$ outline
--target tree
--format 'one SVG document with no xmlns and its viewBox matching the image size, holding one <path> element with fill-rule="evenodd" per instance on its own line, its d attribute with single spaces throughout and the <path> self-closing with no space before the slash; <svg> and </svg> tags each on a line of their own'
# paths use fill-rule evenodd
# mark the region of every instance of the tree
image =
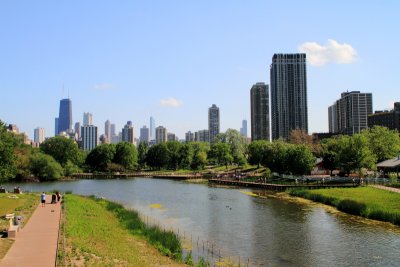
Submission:
<svg viewBox="0 0 400 267">
<path fill-rule="evenodd" d="M 288 146 L 286 158 L 286 164 L 288 172 L 294 175 L 303 175 L 309 173 L 312 169 L 315 163 L 315 158 L 309 146 L 302 144 L 297 145 L 293 144 Z"/>
<path fill-rule="evenodd" d="M 321 153 L 321 146 L 319 140 L 311 135 L 307 134 L 303 129 L 295 129 L 290 132 L 289 140 L 289 143 L 294 144 L 300 144 L 307 145 L 311 150 L 314 155 L 319 156 Z"/>
<path fill-rule="evenodd" d="M 180 150 L 182 145 L 180 142 L 176 141 L 170 141 L 165 143 L 167 148 L 168 154 L 168 168 L 173 170 L 177 170 L 178 166 L 180 165 L 180 161 L 181 157 L 180 154 Z"/>
<path fill-rule="evenodd" d="M 77 144 L 72 140 L 61 136 L 56 136 L 43 142 L 40 147 L 41 151 L 51 156 L 58 162 L 64 167 L 67 163 L 69 161 L 77 165 L 82 164 L 83 156 L 79 149 Z"/>
<path fill-rule="evenodd" d="M 399 133 L 395 130 L 389 130 L 388 128 L 380 126 L 373 126 L 375 127 L 363 131 L 362 134 L 366 136 L 368 140 L 368 144 L 369 148 L 376 158 L 378 163 L 379 162 L 396 157 L 400 151 L 400 140 Z"/>
<path fill-rule="evenodd" d="M 361 134 L 356 134 L 352 136 L 342 136 L 338 138 L 337 164 L 345 173 L 350 174 L 350 172 L 356 170 L 360 172 L 362 168 L 368 168 L 370 169 L 375 167 L 375 163 L 376 159 L 370 150 L 368 144 L 368 140 L 366 136 Z"/>
<path fill-rule="evenodd" d="M 228 129 L 225 133 L 218 134 L 215 139 L 215 143 L 224 143 L 228 144 L 230 149 L 230 153 L 233 159 L 233 163 L 240 165 L 242 165 L 246 164 L 246 156 L 245 158 L 246 150 L 246 141 L 244 137 L 236 130 L 232 129 Z"/>
<path fill-rule="evenodd" d="M 133 169 L 137 164 L 138 154 L 136 148 L 133 144 L 126 142 L 121 142 L 116 145 L 115 154 L 113 162 L 121 165 L 126 169 Z"/>
<path fill-rule="evenodd" d="M 337 154 L 338 152 L 338 143 L 337 138 L 333 137 L 335 138 L 328 138 L 323 140 L 321 144 L 322 150 L 322 164 L 324 168 L 330 170 L 330 174 L 332 177 L 333 170 L 337 168 L 338 166 Z"/>
<path fill-rule="evenodd" d="M 230 165 L 233 160 L 233 156 L 231 155 L 231 151 L 229 145 L 226 143 L 217 142 L 212 145 L 210 153 L 211 153 L 212 157 L 216 160 L 219 165 L 225 165 L 227 169 L 229 163 Z"/>
<path fill-rule="evenodd" d="M 86 164 L 93 170 L 100 171 L 107 171 L 108 169 L 109 164 L 111 164 L 113 159 L 114 159 L 115 153 L 115 145 L 113 144 L 103 144 L 96 147 L 92 150 L 91 150 L 87 156 L 86 160 Z"/>
<path fill-rule="evenodd" d="M 207 154 L 209 150 L 209 146 L 208 143 L 200 142 L 194 142 L 190 143 L 193 148 L 193 157 L 190 166 L 193 170 L 203 169 L 206 166 L 207 162 Z"/>
<path fill-rule="evenodd" d="M 183 145 L 182 143 L 178 153 L 179 155 L 179 167 L 183 169 L 189 169 L 193 160 L 194 152 L 194 148 L 192 144 L 190 143 L 184 143 Z"/>
<path fill-rule="evenodd" d="M 264 150 L 264 154 L 262 160 L 262 165 L 269 168 L 272 171 L 270 172 L 283 173 L 287 171 L 287 152 L 289 145 L 289 144 L 281 140 L 279 140 L 274 142 L 267 145 Z"/>
<path fill-rule="evenodd" d="M 30 160 L 30 169 L 33 175 L 37 177 L 42 181 L 54 180 L 58 179 L 62 176 L 63 172 L 63 168 L 61 166 L 54 158 L 49 155 L 40 152 L 36 152 L 31 155 Z"/>
<path fill-rule="evenodd" d="M 146 142 L 140 142 L 138 148 L 138 168 L 140 169 L 144 169 L 146 165 L 146 159 L 149 148 L 148 143 Z"/>
<path fill-rule="evenodd" d="M 257 141 L 253 141 L 248 147 L 248 162 L 253 165 L 257 165 L 257 168 L 259 168 L 262 162 L 264 154 L 267 148 L 270 143 L 266 140 L 255 140 Z"/>
<path fill-rule="evenodd" d="M 167 147 L 165 143 L 160 143 L 162 144 L 157 144 L 149 148 L 146 161 L 147 163 L 150 167 L 159 169 L 167 167 L 167 165 L 169 161 L 168 157 L 169 155 Z"/>
<path fill-rule="evenodd" d="M 14 148 L 17 143 L 17 141 L 13 134 L 7 131 L 6 125 L 0 120 L 0 182 L 15 178 L 17 173 L 17 169 L 15 161 L 16 161 L 16 157 L 14 153 Z"/>
</svg>

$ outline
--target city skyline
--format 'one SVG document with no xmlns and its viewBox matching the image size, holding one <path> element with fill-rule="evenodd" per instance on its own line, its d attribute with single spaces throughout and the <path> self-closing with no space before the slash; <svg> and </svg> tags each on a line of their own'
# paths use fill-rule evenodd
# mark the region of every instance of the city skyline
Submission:
<svg viewBox="0 0 400 267">
<path fill-rule="evenodd" d="M 270 84 L 269 69 L 271 56 L 276 53 L 307 53 L 308 120 L 309 132 L 328 132 L 328 115 L 326 110 L 341 92 L 359 90 L 370 92 L 374 95 L 373 110 L 390 109 L 399 98 L 397 86 L 400 82 L 396 69 L 400 56 L 397 52 L 398 35 L 393 34 L 400 21 L 395 11 L 400 7 L 398 3 L 377 3 L 364 1 L 362 5 L 340 1 L 332 3 L 309 2 L 305 3 L 289 2 L 270 3 L 258 2 L 244 4 L 239 2 L 197 3 L 168 2 L 138 3 L 122 2 L 118 5 L 88 1 L 84 3 L 71 1 L 67 3 L 40 4 L 28 2 L 21 6 L 11 2 L 0 4 L 4 13 L 0 20 L 0 31 L 5 41 L 0 44 L 1 94 L 5 99 L 0 110 L 0 120 L 17 125 L 32 138 L 34 129 L 39 126 L 52 136 L 60 98 L 70 98 L 73 103 L 73 122 L 81 122 L 83 112 L 93 113 L 93 124 L 98 126 L 102 134 L 104 122 L 108 119 L 121 129 L 127 120 L 132 120 L 136 130 L 148 123 L 148 118 L 153 115 L 159 125 L 163 125 L 182 139 L 187 131 L 193 132 L 207 128 L 207 117 L 203 112 L 214 102 L 221 110 L 221 133 L 230 128 L 239 130 L 242 118 L 250 120 L 250 104 L 248 100 L 248 88 L 257 82 Z M 279 13 L 284 6 L 287 18 L 283 21 Z"/>
</svg>

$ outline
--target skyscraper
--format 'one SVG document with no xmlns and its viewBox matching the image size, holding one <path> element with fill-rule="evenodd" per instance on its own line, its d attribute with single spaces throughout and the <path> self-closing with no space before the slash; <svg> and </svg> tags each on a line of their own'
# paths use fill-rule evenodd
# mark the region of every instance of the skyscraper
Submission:
<svg viewBox="0 0 400 267">
<path fill-rule="evenodd" d="M 150 140 L 150 133 L 149 128 L 148 128 L 144 125 L 140 130 L 140 141 L 143 142 L 149 142 Z"/>
<path fill-rule="evenodd" d="M 269 114 L 269 94 L 268 85 L 262 83 L 257 83 L 253 85 L 250 91 L 251 107 L 251 137 L 252 141 L 259 140 L 270 140 Z"/>
<path fill-rule="evenodd" d="M 77 139 L 80 140 L 81 140 L 81 126 L 80 122 L 76 122 L 74 127 L 76 135 L 77 135 Z"/>
<path fill-rule="evenodd" d="M 155 120 L 151 115 L 150 120 L 150 139 L 153 140 L 154 140 L 156 136 L 155 135 Z"/>
<path fill-rule="evenodd" d="M 134 129 L 131 122 L 129 120 L 122 130 L 122 136 L 121 140 L 124 142 L 132 143 L 133 145 L 134 141 Z"/>
<path fill-rule="evenodd" d="M 308 120 L 307 97 L 307 86 L 306 63 L 306 54 L 274 54 L 270 68 L 271 97 L 272 133 L 272 139 L 275 140 L 281 138 L 287 139 L 290 135 L 291 130 L 300 129 L 308 133 Z"/>
<path fill-rule="evenodd" d="M 64 131 L 69 132 L 72 128 L 72 103 L 70 99 L 62 99 L 60 102 L 59 112 L 58 123 L 58 130 L 57 134 Z"/>
<path fill-rule="evenodd" d="M 111 124 L 109 120 L 106 120 L 105 125 L 105 130 L 104 134 L 106 139 L 105 142 L 106 143 L 111 143 Z"/>
<path fill-rule="evenodd" d="M 188 142 L 194 142 L 195 140 L 195 134 L 190 131 L 189 130 L 186 134 L 185 132 L 185 141 Z"/>
<path fill-rule="evenodd" d="M 39 128 L 34 129 L 34 142 L 40 144 L 44 141 L 45 137 L 45 133 L 44 128 L 37 127 Z"/>
<path fill-rule="evenodd" d="M 247 137 L 247 120 L 243 119 L 245 120 L 242 120 L 242 127 L 240 129 L 240 134 L 245 137 Z"/>
<path fill-rule="evenodd" d="M 156 139 L 156 144 L 159 144 L 167 141 L 167 129 L 165 127 L 161 126 L 160 126 L 155 129 L 156 133 L 156 134 L 155 138 L 156 137 L 155 141 Z"/>
<path fill-rule="evenodd" d="M 345 92 L 341 94 L 341 98 L 328 108 L 329 124 L 329 128 L 330 132 L 335 133 L 346 134 L 350 135 L 354 134 L 359 133 L 364 129 L 368 129 L 368 117 L 372 112 L 372 93 L 362 93 L 359 91 L 353 91 L 351 92 Z"/>
<path fill-rule="evenodd" d="M 55 129 L 54 135 L 56 135 L 54 136 L 58 135 L 58 129 L 59 119 L 57 116 L 55 119 L 55 125 L 54 123 Z"/>
<path fill-rule="evenodd" d="M 220 119 L 219 108 L 214 104 L 209 108 L 208 113 L 208 125 L 210 142 L 213 143 L 216 135 L 218 135 L 220 132 Z"/>
<path fill-rule="evenodd" d="M 88 112 L 85 112 L 83 115 L 83 126 L 92 125 L 93 125 L 93 121 L 92 114 Z"/>
<path fill-rule="evenodd" d="M 98 134 L 98 130 L 97 126 L 90 125 L 86 125 L 81 127 L 82 145 L 83 150 L 89 151 L 93 149 L 97 146 Z"/>
</svg>

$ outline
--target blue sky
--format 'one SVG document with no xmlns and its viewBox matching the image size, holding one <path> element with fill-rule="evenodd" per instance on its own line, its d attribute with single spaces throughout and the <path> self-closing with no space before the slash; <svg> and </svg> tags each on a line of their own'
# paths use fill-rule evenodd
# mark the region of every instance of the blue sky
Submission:
<svg viewBox="0 0 400 267">
<path fill-rule="evenodd" d="M 59 99 L 69 95 L 73 104 L 73 120 L 82 122 L 83 112 L 92 112 L 95 125 L 104 133 L 104 122 L 108 119 L 120 129 L 129 119 L 133 122 L 137 137 L 141 126 L 149 124 L 149 116 L 155 117 L 157 125 L 163 125 L 183 139 L 185 132 L 206 129 L 208 107 L 214 104 L 220 107 L 221 130 L 241 128 L 241 119 L 247 119 L 250 129 L 250 108 L 249 89 L 257 82 L 269 82 L 269 67 L 273 53 L 295 53 L 302 51 L 307 53 L 309 126 L 309 132 L 323 132 L 328 130 L 327 109 L 346 89 L 373 93 L 374 110 L 389 109 L 392 103 L 400 100 L 399 46 L 400 2 L 395 1 L 172 1 L 13 1 L 0 1 L 0 120 L 17 125 L 32 138 L 34 127 L 45 127 L 47 137 L 54 135 L 54 118 L 58 116 Z"/>
</svg>

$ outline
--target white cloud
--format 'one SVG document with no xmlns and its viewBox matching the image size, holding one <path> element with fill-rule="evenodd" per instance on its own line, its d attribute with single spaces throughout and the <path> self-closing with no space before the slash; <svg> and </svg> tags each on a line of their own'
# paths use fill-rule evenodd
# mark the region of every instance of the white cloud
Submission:
<svg viewBox="0 0 400 267">
<path fill-rule="evenodd" d="M 166 99 L 162 99 L 160 100 L 160 104 L 163 106 L 177 108 L 181 106 L 182 106 L 183 103 L 180 101 L 172 97 L 170 97 Z"/>
<path fill-rule="evenodd" d="M 95 90 L 114 90 L 115 88 L 116 87 L 112 84 L 106 83 L 98 83 L 100 84 L 95 84 L 94 87 Z"/>
<path fill-rule="evenodd" d="M 341 44 L 336 41 L 332 39 L 328 39 L 328 42 L 324 45 L 319 44 L 315 42 L 307 42 L 300 45 L 298 49 L 302 53 L 306 53 L 309 63 L 314 66 L 322 66 L 331 62 L 339 64 L 349 64 L 355 62 L 357 58 L 357 51 L 350 45 L 345 43 Z"/>
</svg>

